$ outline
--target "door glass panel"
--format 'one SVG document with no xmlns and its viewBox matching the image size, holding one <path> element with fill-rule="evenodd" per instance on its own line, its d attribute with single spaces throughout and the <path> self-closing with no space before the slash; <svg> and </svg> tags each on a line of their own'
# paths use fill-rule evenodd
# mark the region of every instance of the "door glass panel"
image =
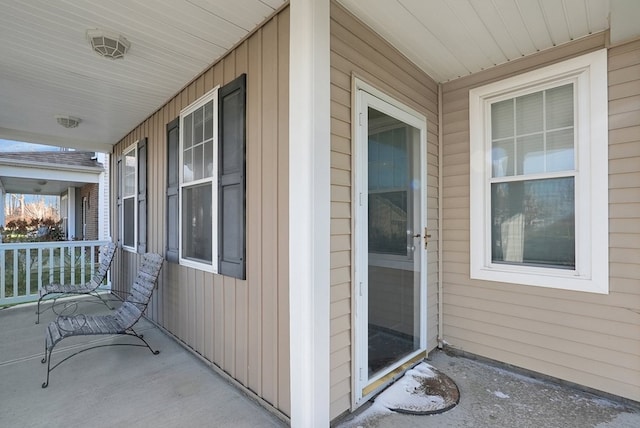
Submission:
<svg viewBox="0 0 640 428">
<path fill-rule="evenodd" d="M 372 108 L 368 108 L 368 172 L 367 176 L 368 188 L 368 291 L 368 374 L 370 378 L 386 370 L 405 357 L 420 349 L 421 249 L 423 242 L 421 227 L 420 136 L 419 130 L 395 118 Z"/>
</svg>

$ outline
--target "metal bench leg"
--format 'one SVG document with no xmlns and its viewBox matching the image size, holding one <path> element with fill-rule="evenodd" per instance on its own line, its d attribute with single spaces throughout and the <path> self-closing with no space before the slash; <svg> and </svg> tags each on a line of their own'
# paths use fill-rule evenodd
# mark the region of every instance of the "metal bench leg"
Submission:
<svg viewBox="0 0 640 428">
<path fill-rule="evenodd" d="M 46 388 L 48 386 L 50 373 L 51 369 L 51 356 L 54 346 L 55 348 L 55 343 L 47 352 L 47 343 L 45 338 L 45 351 L 43 359 L 42 358 L 41 363 L 43 363 L 47 362 L 47 374 L 46 381 L 42 384 L 42 388 Z"/>
<path fill-rule="evenodd" d="M 42 294 L 38 300 L 37 305 L 37 309 L 36 313 L 37 315 L 37 319 L 35 323 L 35 324 L 39 324 L 40 308 L 41 303 L 42 299 L 48 294 Z"/>
</svg>

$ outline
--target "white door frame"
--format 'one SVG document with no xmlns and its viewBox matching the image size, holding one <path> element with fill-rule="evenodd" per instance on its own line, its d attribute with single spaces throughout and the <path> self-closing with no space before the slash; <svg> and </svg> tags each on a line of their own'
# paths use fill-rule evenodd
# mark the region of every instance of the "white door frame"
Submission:
<svg viewBox="0 0 640 428">
<path fill-rule="evenodd" d="M 368 142 L 367 107 L 370 106 L 388 115 L 396 118 L 420 130 L 420 152 L 419 156 L 421 188 L 421 222 L 415 228 L 422 236 L 427 224 L 427 162 L 426 153 L 427 125 L 425 116 L 359 79 L 354 77 L 353 91 L 355 107 L 352 120 L 355 139 L 354 150 L 354 168 L 355 172 L 354 191 L 354 298 L 355 305 L 354 316 L 354 331 L 353 340 L 354 346 L 353 397 L 354 409 L 366 402 L 380 387 L 363 395 L 364 388 L 385 376 L 391 371 L 426 351 L 427 309 L 426 295 L 427 289 L 427 253 L 423 243 L 424 236 L 416 246 L 416 251 L 420 251 L 420 269 L 421 273 L 420 286 L 421 309 L 420 314 L 420 349 L 399 360 L 386 371 L 370 379 L 367 374 L 368 358 L 368 297 L 366 284 L 368 283 L 368 211 L 368 154 L 367 150 Z"/>
</svg>

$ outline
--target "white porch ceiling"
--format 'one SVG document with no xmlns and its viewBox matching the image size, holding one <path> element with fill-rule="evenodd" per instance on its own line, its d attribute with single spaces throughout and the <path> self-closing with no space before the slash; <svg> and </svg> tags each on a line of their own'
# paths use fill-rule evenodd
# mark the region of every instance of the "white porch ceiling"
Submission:
<svg viewBox="0 0 640 428">
<path fill-rule="evenodd" d="M 607 29 L 610 6 L 609 0 L 367 0 L 339 0 L 346 8 L 381 35 L 408 58 L 438 82 L 444 82 L 468 75 L 509 61 Z"/>
<path fill-rule="evenodd" d="M 0 0 L 0 138 L 91 150 L 106 151 L 189 82 L 287 2 L 282 0 Z M 445 82 L 609 28 L 610 3 L 619 6 L 616 10 L 622 24 L 616 34 L 638 36 L 637 19 L 640 1 L 636 0 L 338 0 L 438 82 Z M 86 38 L 86 30 L 99 29 L 126 37 L 132 46 L 123 60 L 107 60 L 93 53 Z M 69 115 L 82 119 L 79 128 L 66 129 L 56 124 L 55 115 Z"/>
<path fill-rule="evenodd" d="M 0 0 L 0 138 L 101 151 L 106 151 L 132 129 L 285 3 L 284 0 Z M 92 52 L 85 33 L 91 29 L 98 29 L 124 36 L 132 45 L 124 60 L 108 60 Z M 66 129 L 57 124 L 55 115 L 69 115 L 82 119 L 79 128 Z"/>
</svg>

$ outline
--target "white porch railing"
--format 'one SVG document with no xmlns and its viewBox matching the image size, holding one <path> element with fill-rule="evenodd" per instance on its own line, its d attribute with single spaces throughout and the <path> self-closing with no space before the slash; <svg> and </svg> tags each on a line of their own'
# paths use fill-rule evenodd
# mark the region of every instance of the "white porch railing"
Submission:
<svg viewBox="0 0 640 428">
<path fill-rule="evenodd" d="M 99 246 L 104 245 L 109 241 L 58 241 L 54 242 L 18 243 L 0 243 L 0 306 L 38 300 L 39 290 L 46 284 L 55 282 L 69 284 L 82 284 L 89 281 L 98 266 Z M 107 277 L 106 289 L 110 289 L 109 277 Z"/>
</svg>

